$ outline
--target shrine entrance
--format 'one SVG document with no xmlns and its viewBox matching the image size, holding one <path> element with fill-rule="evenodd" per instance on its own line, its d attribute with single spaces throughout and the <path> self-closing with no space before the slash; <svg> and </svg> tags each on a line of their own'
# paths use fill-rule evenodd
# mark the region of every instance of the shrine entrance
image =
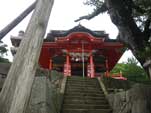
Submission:
<svg viewBox="0 0 151 113">
<path fill-rule="evenodd" d="M 80 50 L 78 52 L 76 49 L 73 51 L 69 53 L 70 57 L 71 67 L 71 75 L 77 76 L 81 76 L 85 77 L 88 76 L 87 73 L 88 69 L 87 66 L 89 62 L 89 54 L 91 53 L 88 53 L 84 52 L 84 47 L 82 44 L 81 48 L 77 48 Z"/>
<path fill-rule="evenodd" d="M 85 62 L 84 66 L 85 65 L 83 70 L 83 66 L 82 62 L 71 62 L 71 75 L 76 76 L 83 76 L 83 72 L 84 70 L 84 75 L 86 78 L 87 74 L 87 63 Z"/>
</svg>

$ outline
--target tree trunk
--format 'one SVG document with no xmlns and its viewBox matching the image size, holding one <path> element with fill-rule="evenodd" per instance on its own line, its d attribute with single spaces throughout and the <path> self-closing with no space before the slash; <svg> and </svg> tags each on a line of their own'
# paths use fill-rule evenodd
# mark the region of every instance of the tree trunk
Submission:
<svg viewBox="0 0 151 113">
<path fill-rule="evenodd" d="M 135 36 L 137 36 L 137 40 L 139 41 L 139 37 L 141 33 L 141 32 L 137 26 L 131 15 L 131 14 L 127 8 L 125 8 L 125 5 L 122 0 L 106 0 L 106 5 L 109 11 L 109 14 L 112 21 L 117 27 L 119 31 L 119 34 L 118 39 L 128 45 L 133 51 L 137 50 L 138 47 L 137 42 L 135 39 Z"/>
<path fill-rule="evenodd" d="M 151 59 L 148 59 L 143 65 L 144 69 L 145 69 L 149 76 L 150 79 L 151 77 Z"/>
<path fill-rule="evenodd" d="M 151 79 L 151 64 L 148 68 L 150 77 Z"/>
<path fill-rule="evenodd" d="M 143 50 L 145 47 L 144 42 L 145 36 L 140 29 L 139 29 L 134 20 L 129 9 L 127 8 L 122 0 L 105 0 L 106 5 L 108 9 L 108 12 L 112 21 L 117 27 L 119 31 L 118 39 L 127 45 L 130 50 L 131 50 L 133 54 L 141 64 L 143 67 L 143 65 L 148 57 L 149 56 L 142 57 L 140 54 Z M 150 78 L 151 80 L 151 73 L 147 73 Z M 147 66 L 147 72 L 149 72 L 149 68 Z"/>
<path fill-rule="evenodd" d="M 26 30 L 24 38 L 21 43 L 16 55 L 14 59 L 14 61 L 10 69 L 2 90 L 0 94 L 0 113 L 24 113 L 27 106 L 27 105 L 29 98 L 35 73 L 37 66 L 42 44 L 49 18 L 50 14 L 53 4 L 54 0 L 37 0 L 37 2 L 35 10 L 32 16 L 28 26 Z"/>
</svg>

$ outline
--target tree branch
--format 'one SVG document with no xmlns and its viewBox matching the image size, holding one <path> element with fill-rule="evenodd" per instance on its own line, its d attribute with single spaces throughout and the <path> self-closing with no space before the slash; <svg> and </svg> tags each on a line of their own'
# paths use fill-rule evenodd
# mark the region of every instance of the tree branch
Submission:
<svg viewBox="0 0 151 113">
<path fill-rule="evenodd" d="M 103 13 L 107 11 L 106 3 L 104 2 L 100 8 L 96 8 L 93 13 L 85 16 L 79 17 L 80 18 L 74 21 L 77 22 L 82 20 L 85 19 L 89 20 L 93 18 L 101 13 Z"/>
<path fill-rule="evenodd" d="M 144 30 L 144 32 L 148 31 L 150 26 L 151 21 L 150 18 L 148 18 L 145 23 Z"/>
<path fill-rule="evenodd" d="M 142 8 L 137 5 L 132 1 L 132 4 L 131 4 L 134 9 L 138 12 L 143 14 L 144 13 L 146 12 L 145 9 Z"/>
</svg>

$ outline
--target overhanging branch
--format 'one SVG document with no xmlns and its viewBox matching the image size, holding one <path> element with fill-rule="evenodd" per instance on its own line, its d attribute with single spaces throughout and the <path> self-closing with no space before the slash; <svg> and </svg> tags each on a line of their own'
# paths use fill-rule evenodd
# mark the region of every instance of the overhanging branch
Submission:
<svg viewBox="0 0 151 113">
<path fill-rule="evenodd" d="M 89 20 L 93 18 L 101 13 L 103 13 L 107 11 L 106 3 L 103 3 L 101 7 L 100 8 L 96 8 L 93 13 L 90 14 L 85 16 L 79 17 L 80 18 L 74 21 L 76 22 L 80 21 L 84 19 L 85 19 Z"/>
</svg>

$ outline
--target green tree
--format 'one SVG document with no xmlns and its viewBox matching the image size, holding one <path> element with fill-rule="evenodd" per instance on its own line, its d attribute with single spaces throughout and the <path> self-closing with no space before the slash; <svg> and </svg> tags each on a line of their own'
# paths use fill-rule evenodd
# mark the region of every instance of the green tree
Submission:
<svg viewBox="0 0 151 113">
<path fill-rule="evenodd" d="M 151 70 L 151 64 L 150 66 L 151 58 L 151 13 L 151 0 L 86 0 L 85 3 L 87 5 L 93 6 L 94 8 L 94 12 L 91 14 L 84 16 L 83 16 L 76 20 L 77 21 L 79 21 L 83 19 L 88 19 L 88 20 L 93 18 L 101 13 L 107 12 L 109 15 L 112 21 L 117 27 L 119 31 L 119 33 L 117 39 L 125 44 L 131 50 L 133 54 L 144 68 L 150 77 L 151 79 L 151 72 L 148 70 Z M 149 65 L 144 65 L 144 64 L 148 64 Z"/>
<path fill-rule="evenodd" d="M 127 59 L 127 64 L 131 64 L 136 65 L 138 64 L 138 61 L 133 57 Z"/>
<path fill-rule="evenodd" d="M 9 62 L 9 60 L 5 58 L 4 59 L 4 55 L 7 55 L 7 51 L 8 51 L 6 47 L 8 46 L 2 42 L 0 42 L 0 62 Z"/>
<path fill-rule="evenodd" d="M 133 58 L 128 58 L 127 62 L 125 63 L 121 63 L 117 64 L 111 72 L 112 73 L 117 73 L 122 72 L 123 76 L 127 78 L 129 79 L 127 80 L 138 81 L 143 81 L 148 79 L 148 77 L 146 73 L 142 67 L 136 64 L 138 63 L 136 59 L 132 57 Z"/>
</svg>

